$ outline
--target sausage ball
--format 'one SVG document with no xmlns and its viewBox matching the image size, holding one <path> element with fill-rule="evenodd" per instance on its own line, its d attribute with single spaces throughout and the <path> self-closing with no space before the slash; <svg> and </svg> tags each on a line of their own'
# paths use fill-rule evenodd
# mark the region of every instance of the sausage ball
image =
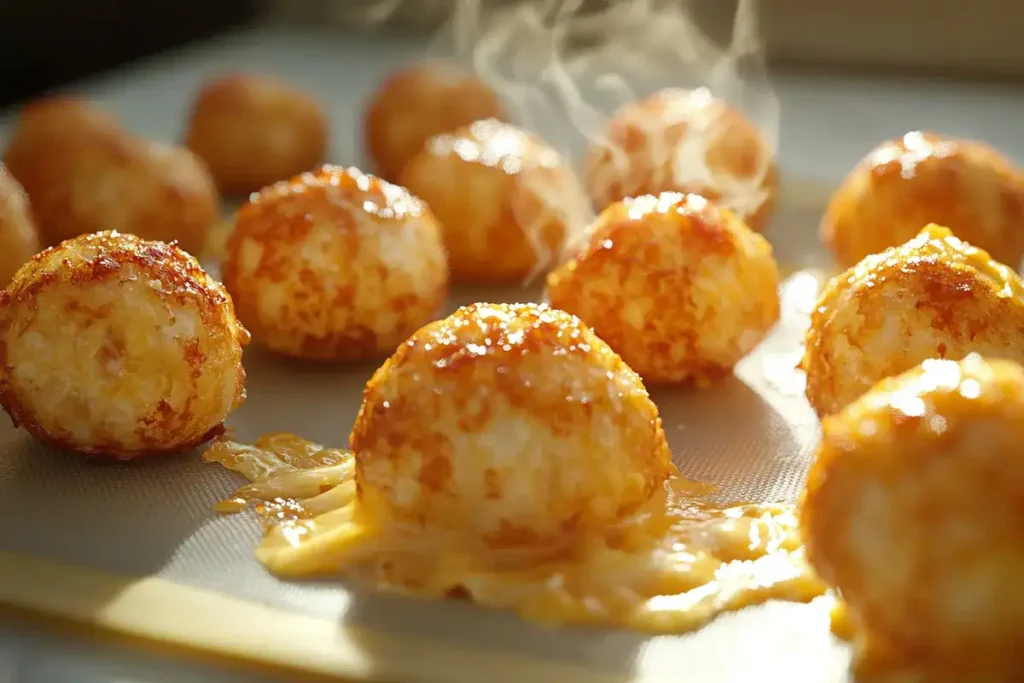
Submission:
<svg viewBox="0 0 1024 683">
<path fill-rule="evenodd" d="M 807 374 L 806 395 L 820 417 L 837 412 L 884 377 L 895 376 L 930 358 L 960 359 L 972 352 L 1024 361 L 1024 287 L 1015 271 L 992 260 L 987 253 L 955 238 L 945 227 L 930 225 L 905 244 L 868 257 L 826 285 L 811 316 L 802 365 Z"/>
<path fill-rule="evenodd" d="M 328 142 L 328 124 L 320 103 L 310 95 L 273 78 L 253 75 L 233 75 L 213 80 L 202 89 L 193 107 L 186 135 L 186 145 L 206 162 L 219 189 L 226 194 L 239 195 L 251 193 L 273 183 L 316 168 L 324 159 Z"/>
<path fill-rule="evenodd" d="M 365 114 L 364 133 L 367 154 L 375 172 L 387 180 L 396 181 L 406 165 L 433 136 L 454 131 L 481 119 L 493 118 L 507 121 L 505 109 L 492 89 L 471 72 L 456 64 L 437 61 L 431 61 L 401 69 L 388 77 L 371 98 Z"/>
<path fill-rule="evenodd" d="M 614 204 L 600 214 L 579 254 L 548 275 L 547 294 L 551 305 L 579 316 L 651 385 L 693 380 L 702 382 L 727 372 L 757 345 L 780 317 L 779 274 L 770 243 L 747 227 L 734 213 L 695 194 L 663 193 L 657 196 L 645 195 Z"/>
<path fill-rule="evenodd" d="M 1024 254 L 1024 177 L 1006 158 L 984 143 L 943 137 L 927 132 L 915 131 L 880 145 L 855 167 L 832 197 L 820 227 L 821 237 L 842 267 L 849 267 L 870 254 L 877 253 L 911 239 L 925 224 L 936 223 L 949 227 L 956 236 L 988 252 L 996 260 L 1016 267 Z"/>
<path fill-rule="evenodd" d="M 30 212 L 28 198 L 20 184 L 9 174 L 3 164 L 0 164 L 0 286 L 6 286 L 11 280 L 18 269 L 41 249 L 40 239 Z"/>
<path fill-rule="evenodd" d="M 542 304 L 476 304 L 467 307 L 418 331 L 371 378 L 351 436 L 360 501 L 370 518 L 452 531 L 456 536 L 494 548 L 558 545 L 613 522 L 645 503 L 674 470 L 658 412 L 637 375 L 578 318 Z"/>
<path fill-rule="evenodd" d="M 802 502 L 801 526 L 810 562 L 824 580 L 840 591 L 854 623 L 869 639 L 927 666 L 947 662 L 938 671 L 967 673 L 942 680 L 1020 680 L 1019 635 L 1024 632 L 1024 525 L 1020 524 L 1024 500 L 1024 369 L 1012 361 L 988 360 L 974 353 L 959 361 L 931 359 L 901 375 L 883 381 L 823 423 L 823 437 L 809 475 Z M 987 669 L 1015 671 L 1017 675 L 988 677 L 979 674 Z"/>
<path fill-rule="evenodd" d="M 624 106 L 613 117 L 604 133 L 594 141 L 586 156 L 584 176 L 587 190 L 598 211 L 627 197 L 670 191 L 699 194 L 733 209 L 753 230 L 761 230 L 772 212 L 778 183 L 778 172 L 772 150 L 760 132 L 739 112 L 704 88 L 689 90 L 671 88 Z"/>
<path fill-rule="evenodd" d="M 351 168 L 326 166 L 314 173 L 307 173 L 276 184 L 255 195 L 238 211 L 234 229 L 228 240 L 222 272 L 224 284 L 235 300 L 241 319 L 261 345 L 288 356 L 313 360 L 346 360 L 390 354 L 403 340 L 438 314 L 447 295 L 447 265 L 439 228 L 429 209 L 406 190 Z"/>
<path fill-rule="evenodd" d="M 58 145 L 22 162 L 20 178 L 29 196 L 39 229 L 46 243 L 51 245 L 76 236 L 108 229 L 135 234 L 145 239 L 177 241 L 182 249 L 199 255 L 220 212 L 216 189 L 203 162 L 186 149 L 135 138 L 121 130 L 103 128 L 81 133 Z"/>
<path fill-rule="evenodd" d="M 236 318 L 231 301 L 225 290 L 202 270 L 195 259 L 176 247 L 115 232 L 105 232 L 74 238 L 37 255 L 17 273 L 4 294 L 0 330 L 0 403 L 14 421 L 42 441 L 85 453 L 127 459 L 146 454 L 180 451 L 195 446 L 221 431 L 224 418 L 244 400 L 245 374 L 241 364 L 242 348 L 249 336 Z"/>
<path fill-rule="evenodd" d="M 583 230 L 589 216 L 585 196 L 570 167 L 555 150 L 535 136 L 510 125 L 491 119 L 477 122 L 457 132 L 436 137 L 405 167 L 400 183 L 424 200 L 440 221 L 449 258 L 453 282 L 479 284 L 522 282 L 551 267 L 558 260 L 567 241 Z"/>
</svg>

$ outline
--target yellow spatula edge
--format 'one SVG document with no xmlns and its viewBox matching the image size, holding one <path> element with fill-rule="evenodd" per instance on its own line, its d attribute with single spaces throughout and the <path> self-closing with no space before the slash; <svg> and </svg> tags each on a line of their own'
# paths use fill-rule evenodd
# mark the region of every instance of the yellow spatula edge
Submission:
<svg viewBox="0 0 1024 683">
<path fill-rule="evenodd" d="M 383 680 L 398 683 L 445 680 L 455 683 L 558 680 L 562 683 L 630 682 L 585 668 L 488 651 L 461 648 L 448 643 L 373 631 L 153 578 L 132 578 L 16 554 L 0 553 L 0 606 L 33 616 L 53 618 L 114 636 L 122 636 L 183 650 L 183 654 L 204 654 L 276 670 L 354 682 Z"/>
</svg>

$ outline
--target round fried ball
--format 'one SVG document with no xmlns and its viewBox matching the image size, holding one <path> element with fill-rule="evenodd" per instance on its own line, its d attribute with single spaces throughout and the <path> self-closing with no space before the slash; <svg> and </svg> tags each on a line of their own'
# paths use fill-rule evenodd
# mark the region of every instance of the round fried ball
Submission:
<svg viewBox="0 0 1024 683">
<path fill-rule="evenodd" d="M 11 280 L 18 269 L 41 249 L 40 239 L 30 212 L 28 198 L 20 184 L 9 174 L 3 164 L 0 164 L 0 286 L 6 286 Z"/>
<path fill-rule="evenodd" d="M 547 294 L 551 305 L 579 316 L 651 385 L 693 380 L 702 382 L 727 372 L 761 341 L 780 316 L 779 273 L 769 242 L 749 229 L 735 214 L 695 194 L 664 193 L 658 196 L 646 195 L 616 203 L 600 214 L 579 254 L 548 275 Z"/>
<path fill-rule="evenodd" d="M 367 154 L 376 173 L 387 180 L 396 181 L 408 162 L 423 149 L 428 140 L 436 135 L 453 132 L 478 120 L 492 118 L 504 121 L 509 117 L 495 92 L 473 73 L 456 64 L 440 61 L 429 61 L 398 70 L 389 76 L 374 93 L 367 107 L 364 122 L 364 136 Z"/>
<path fill-rule="evenodd" d="M 44 241 L 52 245 L 76 236 L 109 229 L 138 235 L 145 239 L 174 241 L 191 254 L 200 253 L 219 214 L 218 195 L 205 164 L 191 152 L 186 149 L 135 138 L 120 130 L 97 130 L 79 136 L 32 159 L 20 175 Z"/>
<path fill-rule="evenodd" d="M 756 127 L 738 111 L 703 88 L 692 90 L 669 88 L 624 106 L 612 118 L 603 134 L 594 141 L 586 156 L 584 177 L 587 190 L 596 208 L 600 210 L 627 197 L 671 191 L 700 194 L 733 209 L 753 230 L 761 230 L 771 213 L 778 184 L 778 172 L 771 148 Z"/>
<path fill-rule="evenodd" d="M 915 131 L 880 145 L 855 167 L 832 197 L 820 227 L 821 237 L 842 267 L 849 267 L 866 256 L 900 244 L 913 237 L 924 225 L 935 223 L 947 226 L 959 238 L 986 251 L 998 261 L 1016 267 L 1024 254 L 1024 176 L 1002 155 L 984 143 L 943 137 L 927 132 Z"/>
<path fill-rule="evenodd" d="M 248 194 L 273 183 L 316 168 L 324 159 L 328 142 L 328 124 L 320 104 L 314 97 L 274 78 L 252 75 L 234 75 L 215 79 L 201 90 L 193 107 L 186 135 L 186 145 L 206 162 L 219 189 L 226 194 Z"/>
<path fill-rule="evenodd" d="M 426 202 L 440 221 L 449 258 L 453 282 L 474 284 L 520 282 L 552 266 L 560 256 L 568 239 L 582 231 L 590 214 L 585 197 L 575 175 L 559 153 L 531 133 L 493 119 L 478 121 L 459 131 L 432 138 L 422 152 L 410 161 L 401 175 L 401 184 Z"/>
<path fill-rule="evenodd" d="M 991 259 L 990 255 L 959 240 L 945 227 L 929 225 L 907 243 L 868 257 L 829 283 L 820 296 L 810 321 L 802 365 L 807 374 L 806 395 L 820 417 L 837 412 L 883 378 L 901 373 L 929 358 L 960 359 L 972 352 L 1024 361 L 1024 286 L 1015 271 Z"/>
<path fill-rule="evenodd" d="M 351 437 L 360 500 L 372 518 L 438 527 L 494 549 L 558 544 L 590 529 L 599 529 L 639 507 L 674 470 L 657 410 L 637 375 L 577 317 L 543 305 L 477 303 L 420 329 L 378 370 L 369 383 Z"/>
<path fill-rule="evenodd" d="M 39 253 L 19 271 L 3 296 L 0 332 L 0 403 L 15 422 L 42 441 L 86 453 L 129 459 L 145 454 L 177 451 L 193 447 L 220 432 L 223 419 L 244 400 L 245 374 L 241 364 L 242 347 L 249 337 L 235 316 L 231 300 L 221 285 L 209 277 L 192 257 L 176 247 L 115 232 L 102 232 L 73 239 Z"/>
<path fill-rule="evenodd" d="M 314 173 L 307 173 L 274 185 L 253 196 L 238 212 L 222 270 L 224 284 L 234 299 L 241 319 L 261 345 L 288 356 L 313 360 L 346 360 L 387 355 L 419 327 L 436 317 L 447 295 L 447 266 L 439 226 L 428 208 L 406 190 L 351 168 L 326 166 Z"/>
<path fill-rule="evenodd" d="M 925 661 L 1012 662 L 1019 668 L 1019 641 L 1024 628 L 1024 587 L 1019 579 L 1024 568 L 1024 527 L 1021 523 L 1024 495 L 1024 367 L 1006 360 L 986 360 L 974 353 L 959 361 L 932 359 L 896 377 L 886 379 L 823 423 L 823 439 L 812 466 L 802 504 L 801 525 L 810 561 L 822 578 L 840 591 L 853 620 L 874 641 Z"/>
</svg>

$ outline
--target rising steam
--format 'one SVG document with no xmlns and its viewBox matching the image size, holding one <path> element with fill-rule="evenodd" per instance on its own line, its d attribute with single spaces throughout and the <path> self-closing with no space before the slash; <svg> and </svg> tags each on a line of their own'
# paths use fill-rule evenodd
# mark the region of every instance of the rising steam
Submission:
<svg viewBox="0 0 1024 683">
<path fill-rule="evenodd" d="M 435 41 L 435 46 L 470 64 L 480 77 L 501 94 L 517 124 L 540 135 L 568 159 L 582 160 L 586 147 L 601 143 L 616 152 L 614 165 L 620 173 L 628 173 L 632 160 L 604 139 L 609 119 L 625 105 L 665 88 L 705 89 L 743 113 L 761 133 L 768 148 L 763 170 L 744 180 L 714 178 L 725 202 L 741 212 L 766 200 L 761 185 L 778 145 L 779 105 L 767 78 L 758 28 L 757 0 L 738 0 L 731 39 L 727 45 L 716 44 L 696 23 L 688 0 L 522 0 L 513 3 L 490 0 L 452 0 L 451 15 Z M 703 152 L 716 132 L 714 119 L 693 117 L 684 142 L 672 148 L 658 148 L 659 123 L 651 126 L 653 162 L 665 158 L 678 186 L 711 180 Z M 561 207 L 572 227 L 571 242 L 578 238 L 590 219 L 565 206 L 565 198 L 549 197 L 548 206 Z M 381 0 L 375 4 L 375 20 L 380 21 L 401 4 L 401 0 Z"/>
</svg>

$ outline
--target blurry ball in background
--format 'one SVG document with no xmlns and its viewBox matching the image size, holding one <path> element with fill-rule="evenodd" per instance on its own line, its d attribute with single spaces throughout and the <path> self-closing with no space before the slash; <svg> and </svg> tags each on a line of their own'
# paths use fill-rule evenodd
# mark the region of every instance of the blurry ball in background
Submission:
<svg viewBox="0 0 1024 683">
<path fill-rule="evenodd" d="M 238 211 L 222 268 L 223 282 L 233 297 L 241 320 L 252 332 L 255 342 L 290 357 L 317 360 L 342 360 L 377 357 L 391 353 L 409 335 L 439 314 L 447 294 L 448 272 L 440 230 L 428 207 L 406 190 L 354 169 L 329 166 L 276 184 L 255 195 Z"/>
<path fill-rule="evenodd" d="M 0 403 L 16 423 L 42 441 L 86 453 L 123 459 L 190 448 L 218 433 L 226 416 L 244 400 L 245 373 L 241 364 L 242 348 L 250 338 L 236 318 L 225 289 L 202 270 L 197 260 L 176 247 L 115 232 L 104 232 L 74 238 L 37 255 L 17 273 L 3 296 L 0 361 L 5 370 L 0 379 Z"/>
<path fill-rule="evenodd" d="M 106 230 L 115 230 L 166 242 L 177 241 L 184 250 L 199 255 L 219 214 L 218 194 L 204 162 L 186 149 L 138 138 L 125 131 L 109 116 L 90 105 L 59 100 L 29 106 L 18 120 L 7 155 L 17 163 L 11 170 L 29 195 L 32 211 L 45 244 L 53 245 L 76 236 Z"/>
<path fill-rule="evenodd" d="M 41 249 L 40 238 L 31 215 L 28 198 L 22 187 L 7 171 L 3 164 L 0 164 L 0 287 L 6 286 L 12 279 L 16 271 Z"/>
<path fill-rule="evenodd" d="M 433 137 L 401 174 L 399 182 L 427 203 L 441 224 L 453 280 L 459 283 L 517 283 L 556 264 L 568 239 L 583 229 L 590 215 L 585 195 L 572 170 L 559 153 L 535 135 L 494 119 L 478 121 L 456 132 Z"/>
<path fill-rule="evenodd" d="M 613 204 L 599 215 L 579 253 L 548 276 L 547 293 L 551 305 L 579 316 L 649 384 L 710 380 L 727 372 L 762 340 L 780 317 L 779 273 L 770 244 L 731 212 L 697 195 L 667 194 L 646 195 Z"/>
<path fill-rule="evenodd" d="M 811 315 L 802 364 L 807 376 L 806 396 L 820 417 L 835 413 L 885 377 L 899 374 L 930 358 L 960 359 L 972 352 L 1024 362 L 1024 283 L 1012 269 L 991 259 L 987 253 L 960 240 L 943 227 L 932 225 L 904 244 L 870 256 L 826 284 Z"/>
<path fill-rule="evenodd" d="M 214 80 L 203 87 L 193 106 L 186 136 L 186 145 L 206 162 L 219 189 L 226 194 L 243 195 L 306 171 L 314 170 L 325 158 L 328 142 L 328 124 L 321 106 L 314 97 L 273 78 L 255 75 L 233 75 Z"/>
<path fill-rule="evenodd" d="M 821 237 L 842 267 L 849 267 L 865 257 L 910 240 L 925 224 L 936 223 L 948 227 L 956 236 L 989 253 L 995 259 L 1016 268 L 1024 255 L 1024 175 L 1001 154 L 984 143 L 943 137 L 929 132 L 914 131 L 896 139 L 885 142 L 870 153 L 855 167 L 832 197 L 820 227 Z"/>
<path fill-rule="evenodd" d="M 666 89 L 622 107 L 611 119 L 605 131 L 593 141 L 585 159 L 584 179 L 596 211 L 627 197 L 670 191 L 700 194 L 731 209 L 753 230 L 761 231 L 774 205 L 778 182 L 778 172 L 772 150 L 757 128 L 738 111 L 702 87 L 696 90 Z"/>
<path fill-rule="evenodd" d="M 438 61 L 430 61 L 400 69 L 390 75 L 374 93 L 365 111 L 364 134 L 367 154 L 375 172 L 383 178 L 395 182 L 407 163 L 422 150 L 427 140 L 436 135 L 452 132 L 477 120 L 491 118 L 507 121 L 507 114 L 496 93 L 472 72 L 457 64 Z"/>
<path fill-rule="evenodd" d="M 884 380 L 823 423 L 823 437 L 809 474 L 801 512 L 801 527 L 810 562 L 823 579 L 840 592 L 855 626 L 863 630 L 861 642 L 910 658 L 916 675 L 927 669 L 936 677 L 914 676 L 912 680 L 958 680 L 1003 681 L 1020 680 L 1020 635 L 1024 630 L 1024 588 L 1019 579 L 1024 567 L 1024 525 L 1020 524 L 1024 500 L 1024 370 L 1017 363 L 971 355 L 960 361 L 930 359 L 900 375 Z M 951 664 L 961 675 L 947 676 Z"/>
</svg>

